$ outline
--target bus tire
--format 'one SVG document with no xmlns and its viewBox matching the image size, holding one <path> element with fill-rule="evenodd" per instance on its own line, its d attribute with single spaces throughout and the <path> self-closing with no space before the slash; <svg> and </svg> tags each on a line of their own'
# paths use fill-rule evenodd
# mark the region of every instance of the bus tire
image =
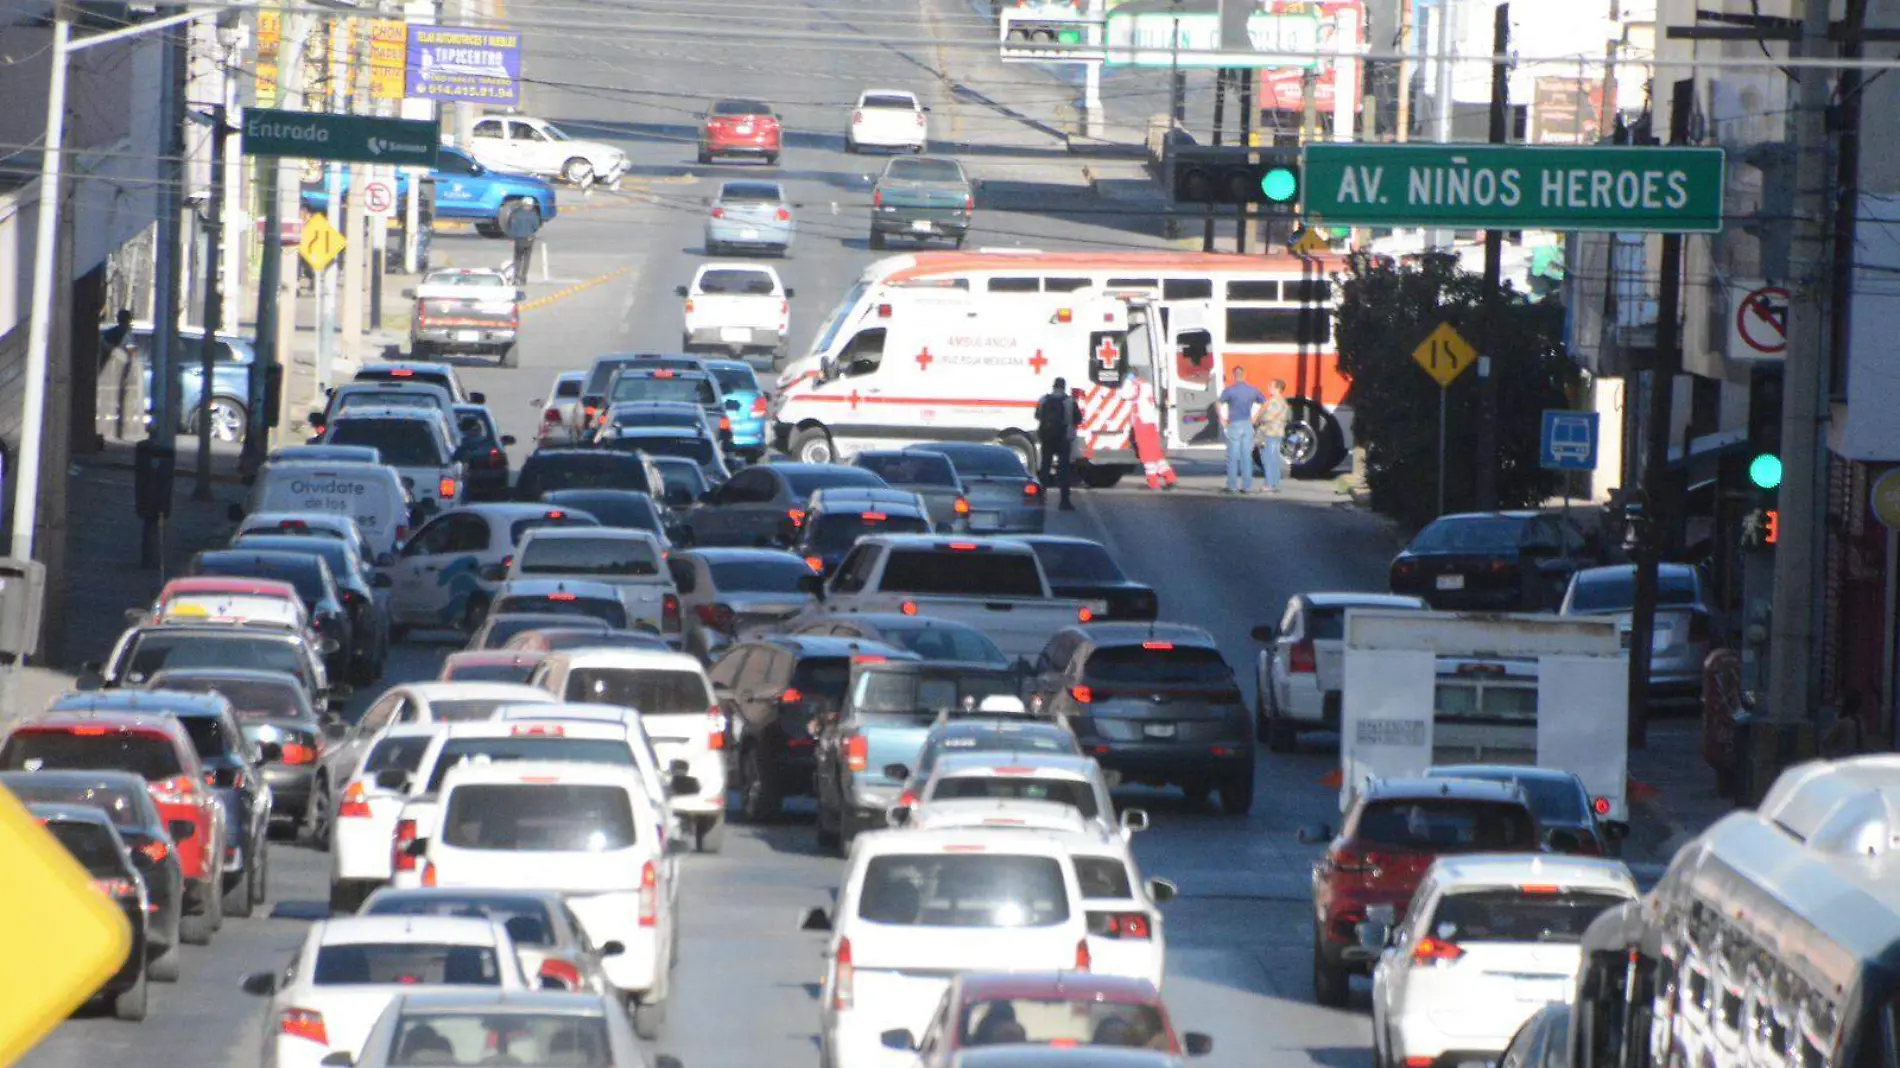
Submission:
<svg viewBox="0 0 1900 1068">
<path fill-rule="evenodd" d="M 826 464 L 836 462 L 838 455 L 837 450 L 828 433 L 820 426 L 809 426 L 797 430 L 793 436 L 790 451 L 792 459 L 801 463 Z"/>
<path fill-rule="evenodd" d="M 1038 470 L 1039 455 L 1037 445 L 1029 436 L 1019 431 L 1004 431 L 998 438 L 998 444 L 1013 451 L 1023 463 L 1026 470 L 1034 477 Z"/>
<path fill-rule="evenodd" d="M 1336 418 L 1318 406 L 1306 401 L 1297 400 L 1292 403 L 1293 417 L 1289 422 L 1285 450 L 1287 465 L 1293 478 L 1305 480 L 1329 478 L 1345 457 L 1344 434 Z"/>
</svg>

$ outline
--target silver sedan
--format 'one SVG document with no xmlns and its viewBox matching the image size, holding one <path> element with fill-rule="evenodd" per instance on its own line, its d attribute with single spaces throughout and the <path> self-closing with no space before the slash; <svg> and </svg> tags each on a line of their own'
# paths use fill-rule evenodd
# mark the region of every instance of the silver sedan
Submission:
<svg viewBox="0 0 1900 1068">
<path fill-rule="evenodd" d="M 744 251 L 754 251 L 783 255 L 789 251 L 796 233 L 793 205 L 786 200 L 783 189 L 777 181 L 735 180 L 723 183 L 719 195 L 711 201 L 705 227 L 705 249 L 708 255 L 721 255 Z"/>
</svg>

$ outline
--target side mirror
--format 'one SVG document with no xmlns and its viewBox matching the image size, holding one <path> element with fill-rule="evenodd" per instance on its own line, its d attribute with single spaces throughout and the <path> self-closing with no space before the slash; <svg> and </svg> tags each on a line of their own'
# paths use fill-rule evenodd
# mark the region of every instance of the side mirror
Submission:
<svg viewBox="0 0 1900 1068">
<path fill-rule="evenodd" d="M 259 762 L 272 763 L 281 761 L 283 757 L 282 745 L 275 742 L 259 742 L 258 747 Z"/>
<path fill-rule="evenodd" d="M 672 775 L 685 775 L 690 774 L 690 765 L 685 759 L 673 759 L 668 766 L 668 772 Z"/>
<path fill-rule="evenodd" d="M 507 577 L 507 569 L 499 563 L 482 565 L 478 573 L 481 580 L 485 582 L 498 583 L 504 582 Z"/>
<path fill-rule="evenodd" d="M 671 793 L 676 796 L 697 796 L 701 790 L 701 783 L 696 777 L 684 774 L 675 774 L 671 779 L 669 786 Z"/>
<path fill-rule="evenodd" d="M 884 766 L 882 770 L 884 776 L 888 779 L 901 782 L 906 781 L 911 777 L 911 771 L 906 765 L 899 763 L 892 763 Z"/>
<path fill-rule="evenodd" d="M 1149 898 L 1158 905 L 1167 903 L 1179 895 L 1178 887 L 1172 881 L 1159 877 L 1149 879 L 1145 885 Z"/>
<path fill-rule="evenodd" d="M 388 589 L 393 587 L 393 578 L 387 574 L 381 573 L 377 573 L 370 576 L 369 583 L 373 589 Z"/>
<path fill-rule="evenodd" d="M 688 296 L 688 286 L 683 285 L 675 287 L 675 292 L 676 296 L 683 298 Z"/>
<path fill-rule="evenodd" d="M 623 943 L 617 940 L 610 940 L 597 948 L 598 955 L 603 958 L 618 956 L 625 953 L 625 947 Z"/>
<path fill-rule="evenodd" d="M 402 847 L 403 854 L 409 857 L 420 859 L 426 856 L 429 840 L 425 838 L 415 838 Z"/>
<path fill-rule="evenodd" d="M 245 993 L 252 996 L 267 997 L 275 993 L 277 986 L 277 973 L 272 971 L 260 971 L 246 974 L 240 981 L 240 989 Z"/>
<path fill-rule="evenodd" d="M 1194 1057 L 1203 1056 L 1211 1052 L 1213 1045 L 1213 1039 L 1204 1033 L 1188 1032 L 1182 1036 L 1184 1049 L 1187 1054 Z"/>
<path fill-rule="evenodd" d="M 241 522 L 244 517 L 244 511 L 241 505 L 236 503 L 231 503 L 228 507 L 226 512 L 228 520 L 232 522 Z"/>
<path fill-rule="evenodd" d="M 351 1054 L 347 1051 L 335 1051 L 326 1055 L 319 1063 L 324 1068 L 349 1068 L 355 1063 Z"/>
<path fill-rule="evenodd" d="M 375 567 L 384 568 L 394 566 L 396 562 L 396 558 L 392 552 L 383 552 L 376 555 L 373 561 Z"/>
<path fill-rule="evenodd" d="M 196 829 L 194 822 L 182 819 L 169 821 L 167 825 L 167 829 L 174 843 L 181 843 L 195 837 Z"/>
<path fill-rule="evenodd" d="M 409 774 L 401 768 L 385 768 L 376 772 L 373 781 L 375 787 L 380 790 L 392 792 L 405 792 L 409 784 Z"/>
<path fill-rule="evenodd" d="M 829 932 L 833 930 L 833 925 L 831 919 L 825 909 L 814 906 L 801 915 L 800 931 L 817 932 Z"/>
<path fill-rule="evenodd" d="M 512 435 L 503 434 L 500 439 L 500 444 L 505 447 L 513 446 L 517 444 L 517 438 Z"/>
<path fill-rule="evenodd" d="M 880 1040 L 883 1047 L 894 1051 L 909 1052 L 915 1050 L 915 1040 L 911 1032 L 907 1029 L 898 1028 L 881 1032 Z"/>
<path fill-rule="evenodd" d="M 788 286 L 784 291 L 784 296 L 788 299 L 794 298 L 796 294 L 794 289 Z"/>
<path fill-rule="evenodd" d="M 1329 825 L 1322 823 L 1303 825 L 1296 833 L 1296 840 L 1302 844 L 1320 844 L 1331 841 L 1333 833 Z"/>
<path fill-rule="evenodd" d="M 1256 641 L 1264 643 L 1270 643 L 1276 641 L 1278 637 L 1277 627 L 1273 624 L 1262 624 L 1252 628 L 1250 632 L 1252 638 Z"/>
<path fill-rule="evenodd" d="M 894 828 L 906 826 L 911 815 L 911 806 L 902 804 L 893 804 L 886 809 L 887 826 Z"/>
<path fill-rule="evenodd" d="M 1119 821 L 1121 829 L 1128 834 L 1136 833 L 1147 830 L 1150 825 L 1149 815 L 1145 810 L 1137 808 L 1129 808 L 1121 811 Z"/>
</svg>

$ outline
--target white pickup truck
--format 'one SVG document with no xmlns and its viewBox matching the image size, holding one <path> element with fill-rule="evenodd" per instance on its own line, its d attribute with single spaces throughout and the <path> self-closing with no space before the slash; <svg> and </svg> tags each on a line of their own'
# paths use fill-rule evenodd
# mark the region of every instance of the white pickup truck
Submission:
<svg viewBox="0 0 1900 1068">
<path fill-rule="evenodd" d="M 985 633 L 1009 659 L 1032 663 L 1056 631 L 1100 617 L 1106 610 L 1105 601 L 1054 598 L 1037 556 L 1026 543 L 1004 539 L 925 535 L 877 535 L 862 537 L 827 581 L 812 575 L 805 587 L 819 602 L 786 629 L 795 632 L 821 616 L 857 613 L 903 613 L 961 622 Z"/>
<path fill-rule="evenodd" d="M 412 322 L 411 353 L 415 359 L 433 359 L 445 353 L 460 352 L 495 355 L 499 366 L 514 367 L 520 319 L 520 302 L 525 294 L 495 269 L 455 268 L 431 271 L 418 286 L 405 292 L 415 300 Z"/>
<path fill-rule="evenodd" d="M 784 351 L 789 321 L 789 302 L 795 292 L 784 285 L 776 271 L 768 266 L 739 263 L 712 263 L 699 266 L 690 285 L 677 287 L 676 294 L 684 300 L 683 349 L 688 352 L 707 349 L 730 351 L 736 358 L 748 352 L 766 352 L 780 358 Z"/>
<path fill-rule="evenodd" d="M 604 527 L 539 528 L 528 533 L 517 548 L 505 574 L 505 581 L 532 579 L 568 579 L 602 583 L 613 588 L 620 596 L 630 628 L 650 627 L 654 633 L 679 626 L 677 591 L 658 539 L 649 531 Z M 667 612 L 667 601 L 672 600 L 673 612 Z"/>
</svg>

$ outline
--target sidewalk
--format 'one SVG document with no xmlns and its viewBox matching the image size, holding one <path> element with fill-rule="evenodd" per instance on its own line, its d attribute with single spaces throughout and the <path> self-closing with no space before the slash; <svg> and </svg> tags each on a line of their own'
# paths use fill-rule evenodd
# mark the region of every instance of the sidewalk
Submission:
<svg viewBox="0 0 1900 1068">
<path fill-rule="evenodd" d="M 1717 793 L 1713 774 L 1701 758 L 1702 728 L 1700 714 L 1650 719 L 1644 748 L 1629 751 L 1629 769 L 1631 784 L 1631 835 L 1624 848 L 1633 866 L 1642 861 L 1665 866 L 1681 846 L 1736 807 L 1733 801 Z"/>
</svg>

